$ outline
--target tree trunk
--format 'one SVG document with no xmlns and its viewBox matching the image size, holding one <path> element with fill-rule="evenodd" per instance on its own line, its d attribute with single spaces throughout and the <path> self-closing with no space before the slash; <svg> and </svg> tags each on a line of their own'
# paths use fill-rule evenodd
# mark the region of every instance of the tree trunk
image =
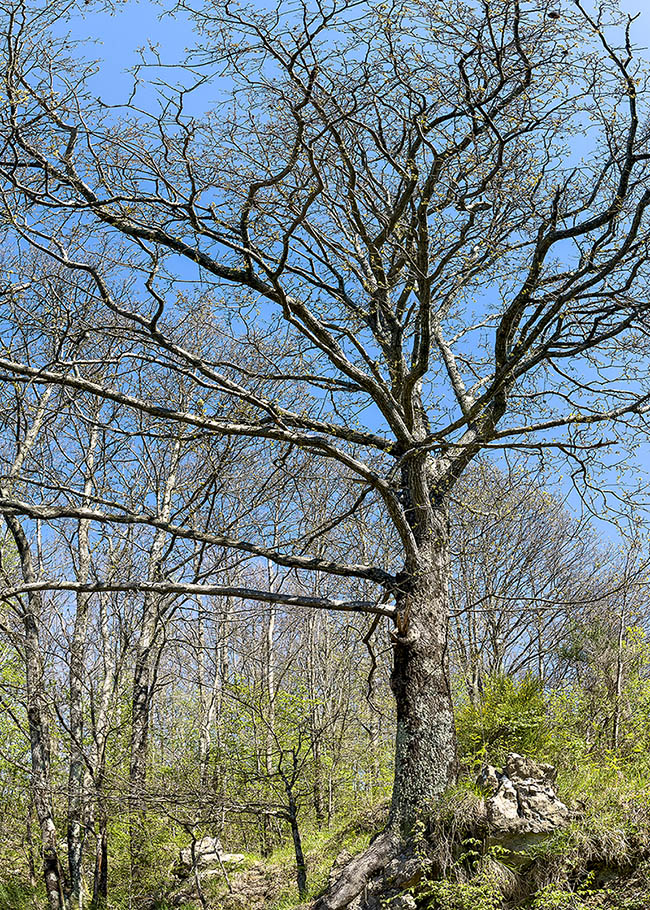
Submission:
<svg viewBox="0 0 650 910">
<path fill-rule="evenodd" d="M 50 773 L 50 743 L 43 662 L 39 632 L 42 609 L 40 593 L 29 593 L 22 617 L 25 635 L 25 654 L 28 726 L 30 739 L 32 798 L 41 833 L 43 853 L 43 869 L 49 910 L 63 910 L 65 903 L 64 879 L 58 853 L 58 838 L 53 813 Z M 28 542 L 18 521 L 13 516 L 6 516 L 6 521 L 15 540 L 23 568 L 23 576 L 28 583 L 33 583 L 35 576 Z"/>
<path fill-rule="evenodd" d="M 40 829 L 43 854 L 43 869 L 49 910 L 65 910 L 65 881 L 58 853 L 58 837 L 53 815 L 50 755 L 50 739 L 43 654 L 40 638 L 40 625 L 42 621 L 42 600 L 40 592 L 31 592 L 24 603 L 21 614 L 25 637 L 24 648 L 26 679 L 27 711 L 31 761 L 31 791 L 32 801 Z M 48 387 L 41 397 L 35 418 L 20 444 L 12 467 L 0 486 L 1 495 L 9 495 L 14 481 L 19 475 L 26 458 L 37 437 L 54 387 Z M 36 581 L 42 555 L 40 543 L 40 525 L 37 531 L 39 538 L 38 561 L 35 567 L 30 543 L 19 520 L 14 515 L 5 514 L 5 522 L 16 546 L 20 562 L 23 580 L 30 585 Z"/>
<path fill-rule="evenodd" d="M 446 510 L 431 511 L 430 529 L 427 538 L 419 540 L 420 564 L 406 575 L 398 602 L 398 632 L 394 636 L 394 652 L 391 687 L 396 700 L 397 720 L 394 785 L 389 823 L 390 829 L 404 837 L 410 835 L 418 818 L 429 810 L 457 777 L 456 737 L 448 667 L 448 592 L 449 570 L 448 539 Z"/>
<path fill-rule="evenodd" d="M 98 820 L 96 835 L 95 862 L 93 881 L 93 892 L 91 906 L 91 910 L 103 910 L 107 905 L 108 879 L 108 843 L 107 820 L 105 815 L 102 811 Z"/>
<path fill-rule="evenodd" d="M 150 597 L 145 595 L 145 621 L 137 647 L 133 681 L 129 779 L 129 830 L 131 873 L 132 882 L 138 888 L 142 883 L 145 858 L 146 828 L 146 806 L 147 768 L 149 753 L 149 728 L 157 661 L 155 640 L 156 628 L 154 607 L 149 603 Z"/>
<path fill-rule="evenodd" d="M 90 595 L 82 593 L 77 596 L 77 609 L 74 629 L 70 652 L 70 671 L 69 675 L 70 695 L 70 759 L 68 781 L 68 808 L 67 829 L 68 861 L 71 899 L 75 903 L 79 903 L 81 891 L 82 860 L 85 828 L 84 812 L 86 803 L 84 796 L 85 765 L 83 751 L 83 685 L 84 663 Z"/>
<path fill-rule="evenodd" d="M 71 901 L 81 907 L 82 877 L 82 863 L 86 826 L 87 795 L 85 786 L 87 771 L 84 756 L 84 699 L 85 657 L 87 642 L 90 600 L 90 594 L 79 591 L 76 600 L 76 609 L 72 640 L 70 646 L 69 674 L 70 722 L 70 754 L 68 780 L 68 806 L 67 829 L 68 865 Z M 78 522 L 78 558 L 77 581 L 84 584 L 88 581 L 91 562 L 90 533 L 90 522 L 84 518 Z M 84 486 L 84 506 L 90 506 L 94 478 L 95 454 L 99 436 L 98 426 L 94 426 L 91 432 L 87 453 Z"/>
<path fill-rule="evenodd" d="M 149 737 L 149 726 L 152 697 L 152 684 L 154 655 L 153 650 L 153 633 L 149 634 L 147 630 L 140 640 L 136 656 L 133 682 L 132 705 L 132 721 L 130 755 L 130 799 L 132 807 L 138 809 L 144 808 L 146 784 Z"/>
<path fill-rule="evenodd" d="M 91 910 L 103 910 L 107 904 L 108 876 L 108 822 L 104 792 L 106 765 L 106 753 L 111 727 L 111 718 L 118 681 L 119 672 L 116 659 L 111 648 L 106 596 L 100 594 L 98 601 L 100 614 L 101 643 L 103 659 L 103 677 L 98 704 L 94 711 L 95 721 L 93 733 L 94 738 L 93 777 L 94 800 L 91 804 L 88 821 L 89 829 L 95 828 L 96 843 Z"/>
<path fill-rule="evenodd" d="M 303 850 L 298 818 L 298 804 L 295 797 L 294 790 L 297 777 L 296 758 L 294 754 L 294 773 L 290 778 L 281 772 L 287 798 L 287 809 L 285 817 L 289 823 L 291 831 L 296 862 L 296 879 L 299 898 L 303 899 L 306 895 L 307 889 L 307 868 Z"/>
<path fill-rule="evenodd" d="M 401 577 L 401 587 L 397 602 L 397 631 L 393 636 L 394 653 L 391 686 L 396 701 L 397 717 L 394 789 L 387 829 L 362 853 L 351 860 L 315 905 L 316 910 L 343 910 L 358 896 L 372 877 L 380 873 L 399 848 L 400 841 L 412 834 L 417 823 L 457 779 L 457 749 L 448 665 L 448 592 L 449 574 L 448 521 L 446 505 L 430 506 L 432 498 L 422 472 L 407 478 L 406 495 L 419 506 L 408 509 L 418 553 Z"/>
<path fill-rule="evenodd" d="M 307 881 L 306 864 L 302 846 L 300 831 L 298 821 L 298 814 L 297 805 L 292 794 L 289 794 L 289 811 L 288 813 L 294 847 L 294 851 L 296 860 L 296 878 L 299 898 L 303 899 L 306 895 L 307 891 Z"/>
</svg>

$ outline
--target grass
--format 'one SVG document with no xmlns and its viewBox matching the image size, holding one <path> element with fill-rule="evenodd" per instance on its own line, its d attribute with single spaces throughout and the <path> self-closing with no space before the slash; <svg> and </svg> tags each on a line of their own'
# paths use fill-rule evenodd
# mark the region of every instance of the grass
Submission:
<svg viewBox="0 0 650 910">
<path fill-rule="evenodd" d="M 0 910 L 34 910 L 38 896 L 35 896 L 33 888 L 26 882 L 10 882 L 0 882 Z"/>
<path fill-rule="evenodd" d="M 338 856 L 345 851 L 352 856 L 361 852 L 367 847 L 373 833 L 381 827 L 384 804 L 381 804 L 369 813 L 367 809 L 359 814 L 350 822 L 349 818 L 341 820 L 328 829 L 314 829 L 305 834 L 303 846 L 307 863 L 308 891 L 303 901 L 298 898 L 294 879 L 295 857 L 292 850 L 286 847 L 273 853 L 270 861 L 285 869 L 290 871 L 291 881 L 280 893 L 276 901 L 268 906 L 268 910 L 289 910 L 313 899 L 323 891 L 326 885 L 333 865 Z"/>
<path fill-rule="evenodd" d="M 650 754 L 639 751 L 624 757 L 607 752 L 593 753 L 588 745 L 573 740 L 570 748 L 558 741 L 556 754 L 545 751 L 540 757 L 558 764 L 558 795 L 575 811 L 570 826 L 542 839 L 517 854 L 485 839 L 482 793 L 468 776 L 448 794 L 424 836 L 427 843 L 424 854 L 431 862 L 423 883 L 411 892 L 418 899 L 418 910 L 650 910 Z M 242 882 L 239 904 L 229 898 L 221 876 L 205 880 L 204 888 L 211 910 L 247 907 L 246 886 L 250 887 L 250 906 L 263 906 L 265 910 L 293 910 L 317 896 L 325 888 L 334 862 L 343 851 L 353 856 L 363 850 L 385 821 L 387 804 L 377 806 L 361 805 L 341 813 L 329 829 L 304 828 L 303 841 L 308 873 L 308 893 L 302 902 L 297 895 L 294 851 L 289 841 L 267 858 L 249 852 L 243 864 L 231 873 L 232 882 Z M 152 878 L 168 884 L 167 871 L 185 835 L 159 827 L 151 841 Z M 43 903 L 25 882 L 0 882 L 0 910 L 34 910 Z M 120 908 L 120 888 L 114 888 L 109 905 L 112 910 Z M 198 910 L 199 902 L 187 899 L 181 910 Z M 118 860 L 112 865 L 113 875 L 126 874 Z M 114 832 L 113 845 L 121 846 L 119 823 Z M 259 902 L 260 892 L 268 895 Z"/>
</svg>

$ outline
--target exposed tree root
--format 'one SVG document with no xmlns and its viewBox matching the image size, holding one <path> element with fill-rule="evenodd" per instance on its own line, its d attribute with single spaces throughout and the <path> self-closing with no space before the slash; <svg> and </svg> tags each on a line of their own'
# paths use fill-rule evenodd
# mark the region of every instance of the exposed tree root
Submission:
<svg viewBox="0 0 650 910">
<path fill-rule="evenodd" d="M 388 862 L 396 856 L 400 841 L 398 836 L 388 829 L 378 836 L 362 854 L 356 856 L 347 863 L 322 896 L 313 904 L 313 910 L 343 910 L 348 907 L 353 900 L 361 894 L 372 877 L 386 866 Z"/>
</svg>

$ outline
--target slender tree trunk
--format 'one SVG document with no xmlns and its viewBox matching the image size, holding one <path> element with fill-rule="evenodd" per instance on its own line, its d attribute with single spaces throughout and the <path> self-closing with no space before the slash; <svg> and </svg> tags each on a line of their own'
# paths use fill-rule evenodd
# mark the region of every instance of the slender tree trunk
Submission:
<svg viewBox="0 0 650 910">
<path fill-rule="evenodd" d="M 625 599 L 619 613 L 617 641 L 617 652 L 613 718 L 612 727 L 612 748 L 617 751 L 620 741 L 620 731 L 621 721 L 622 699 L 624 679 L 624 659 L 623 659 L 625 643 L 626 613 Z"/>
<path fill-rule="evenodd" d="M 43 852 L 43 869 L 49 910 L 65 910 L 65 881 L 58 853 L 58 838 L 53 814 L 50 760 L 50 740 L 42 647 L 40 640 L 40 625 L 42 621 L 42 599 L 39 592 L 31 592 L 23 604 L 22 619 L 25 638 L 24 644 L 28 725 L 30 741 L 31 767 L 31 791 L 32 801 L 40 829 Z M 19 446 L 12 468 L 0 486 L 3 495 L 8 495 L 37 437 L 46 415 L 48 403 L 54 388 L 49 386 L 42 394 L 35 417 Z M 5 514 L 5 522 L 16 546 L 20 562 L 23 579 L 29 585 L 36 581 L 42 558 L 40 535 L 40 523 L 37 529 L 38 543 L 37 566 L 35 567 L 30 543 L 19 520 L 14 516 Z"/>
<path fill-rule="evenodd" d="M 154 654 L 154 639 L 155 631 L 153 619 L 147 623 L 139 642 L 134 670 L 132 704 L 132 722 L 129 778 L 130 778 L 130 795 L 132 806 L 137 809 L 143 809 L 145 802 L 146 778 L 148 754 L 150 712 L 152 696 L 152 685 Z"/>
<path fill-rule="evenodd" d="M 77 607 L 70 656 L 69 687 L 70 707 L 70 756 L 68 780 L 68 804 L 67 827 L 68 862 L 71 900 L 79 904 L 81 892 L 82 859 L 85 827 L 83 815 L 85 806 L 84 791 L 85 768 L 83 752 L 83 687 L 84 659 L 90 598 L 88 594 L 80 593 L 77 598 Z"/>
<path fill-rule="evenodd" d="M 94 799 L 89 817 L 89 826 L 94 826 L 96 839 L 91 910 L 103 910 L 107 903 L 108 891 L 108 820 L 104 797 L 104 787 L 106 764 L 106 752 L 110 730 L 111 717 L 118 680 L 117 658 L 113 655 L 106 605 L 106 595 L 99 595 L 100 624 L 103 660 L 103 677 L 99 703 L 95 712 L 93 770 Z"/>
<path fill-rule="evenodd" d="M 39 630 L 42 614 L 42 603 L 40 593 L 34 592 L 29 594 L 24 605 L 22 616 L 25 639 L 24 649 L 25 657 L 28 725 L 30 740 L 32 798 L 41 833 L 43 852 L 43 869 L 49 910 L 65 910 L 65 884 L 58 852 L 58 839 L 53 813 L 50 771 L 50 739 L 47 712 L 44 668 Z M 23 578 L 27 584 L 35 583 L 36 577 L 29 543 L 20 523 L 14 516 L 5 515 L 5 520 L 15 542 L 21 563 Z"/>
<path fill-rule="evenodd" d="M 431 807 L 457 777 L 456 737 L 448 667 L 448 592 L 449 568 L 447 517 L 445 508 L 431 512 L 428 533 L 419 540 L 419 564 L 406 576 L 398 603 L 398 631 L 394 638 L 394 653 L 391 686 L 396 700 L 397 716 L 395 776 L 389 825 L 392 830 L 405 837 L 410 834 L 417 819 Z"/>
<path fill-rule="evenodd" d="M 108 842 L 107 819 L 103 810 L 99 815 L 96 831 L 95 861 L 93 881 L 93 890 L 91 906 L 91 910 L 102 910 L 107 906 L 108 894 Z"/>
<path fill-rule="evenodd" d="M 95 850 L 91 910 L 102 910 L 106 907 L 108 898 L 108 817 L 105 804 L 104 793 L 104 785 L 106 762 L 106 747 L 108 735 L 108 708 L 102 696 L 98 729 L 98 737 L 96 749 L 96 759 L 94 767 L 94 802 L 89 813 L 88 824 L 89 828 L 94 828 L 96 841 Z M 107 688 L 105 679 L 104 688 Z"/>
<path fill-rule="evenodd" d="M 68 806 L 67 829 L 68 861 L 71 900 L 81 907 L 82 877 L 82 863 L 86 821 L 85 816 L 88 802 L 85 784 L 87 778 L 83 747 L 84 729 L 84 689 L 85 659 L 90 601 L 90 594 L 79 592 L 76 599 L 76 609 L 69 661 L 70 737 L 70 753 L 68 783 Z M 78 558 L 77 581 L 87 583 L 91 563 L 90 542 L 90 522 L 84 519 L 78 522 Z M 84 505 L 89 505 L 93 487 L 93 474 L 99 431 L 97 426 L 92 429 L 87 454 L 84 487 Z"/>
<path fill-rule="evenodd" d="M 67 839 L 70 895 L 72 903 L 81 906 L 82 883 L 82 863 L 86 826 L 87 797 L 85 783 L 87 776 L 83 748 L 83 686 L 85 667 L 84 663 L 86 644 L 90 595 L 81 593 L 77 596 L 77 606 L 70 652 L 69 687 L 70 709 L 70 754 L 68 778 Z"/>
<path fill-rule="evenodd" d="M 293 789 L 293 784 L 288 778 L 284 778 L 284 783 L 287 796 L 287 813 L 286 817 L 289 822 L 294 847 L 294 851 L 296 862 L 296 879 L 299 898 L 304 898 L 307 892 L 307 868 L 303 850 L 298 818 L 298 806 Z"/>
<path fill-rule="evenodd" d="M 145 619 L 137 647 L 133 681 L 131 731 L 129 777 L 129 830 L 131 869 L 131 878 L 136 887 L 141 883 L 143 868 L 145 839 L 147 768 L 149 752 L 149 730 L 154 678 L 156 622 L 155 609 L 149 602 L 150 597 L 145 595 Z"/>
<path fill-rule="evenodd" d="M 319 742 L 316 740 L 313 747 L 313 771 L 314 775 L 313 786 L 313 806 L 317 828 L 321 829 L 325 823 L 325 814 L 323 804 L 322 767 Z"/>
<path fill-rule="evenodd" d="M 202 791 L 206 788 L 209 772 L 210 761 L 212 725 L 214 717 L 214 705 L 216 681 L 218 677 L 218 667 L 215 673 L 215 682 L 208 693 L 207 684 L 206 659 L 206 641 L 204 615 L 202 598 L 198 597 L 197 601 L 198 613 L 198 641 L 197 664 L 197 676 L 199 703 L 200 708 L 199 717 L 199 753 L 198 757 L 199 773 L 199 781 Z"/>
</svg>

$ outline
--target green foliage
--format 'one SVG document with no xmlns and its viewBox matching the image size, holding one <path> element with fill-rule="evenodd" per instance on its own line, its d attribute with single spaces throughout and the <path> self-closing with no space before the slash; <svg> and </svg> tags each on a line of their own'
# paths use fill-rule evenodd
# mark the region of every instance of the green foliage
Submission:
<svg viewBox="0 0 650 910">
<path fill-rule="evenodd" d="M 473 883 L 445 881 L 435 881 L 427 883 L 426 887 L 418 892 L 418 903 L 425 910 L 499 910 L 502 906 L 502 897 L 499 889 L 494 883 L 486 882 Z"/>
<path fill-rule="evenodd" d="M 530 910 L 647 910 L 648 895 L 628 894 L 621 892 L 619 888 L 597 887 L 592 884 L 593 875 L 589 875 L 584 883 L 574 890 L 569 890 L 556 885 L 548 885 L 538 891 L 535 895 Z"/>
<path fill-rule="evenodd" d="M 477 766 L 486 761 L 498 764 L 504 760 L 508 752 L 514 751 L 531 756 L 545 755 L 548 750 L 551 738 L 544 695 L 540 681 L 530 673 L 518 680 L 503 673 L 486 679 L 481 702 L 476 705 L 470 703 L 460 706 L 455 714 L 461 757 L 472 766 Z"/>
<path fill-rule="evenodd" d="M 577 674 L 580 684 L 552 690 L 549 707 L 555 718 L 558 746 L 574 751 L 581 746 L 583 751 L 616 749 L 619 754 L 629 756 L 646 753 L 650 747 L 650 642 L 645 628 L 636 621 L 625 625 L 618 650 L 619 618 L 615 613 L 596 617 L 589 622 L 576 623 L 571 638 L 557 650 L 561 660 Z M 620 690 L 617 695 L 619 664 L 621 673 Z M 617 719 L 616 734 L 614 727 L 615 715 Z"/>
<path fill-rule="evenodd" d="M 33 910 L 39 900 L 39 896 L 35 895 L 33 890 L 29 884 L 25 883 L 7 881 L 5 882 L 0 882 L 0 910 Z M 43 890 L 41 885 L 39 891 Z"/>
<path fill-rule="evenodd" d="M 170 823 L 169 819 L 150 812 L 144 817 L 137 813 L 134 818 L 133 826 L 138 854 L 138 881 L 133 881 L 131 875 L 131 849 L 128 813 L 124 814 L 112 820 L 109 829 L 109 893 L 116 908 L 129 907 L 142 895 L 158 899 L 161 909 L 164 904 L 164 895 L 168 892 L 172 866 L 178 856 L 179 847 L 187 844 L 187 837 L 183 831 Z"/>
</svg>

